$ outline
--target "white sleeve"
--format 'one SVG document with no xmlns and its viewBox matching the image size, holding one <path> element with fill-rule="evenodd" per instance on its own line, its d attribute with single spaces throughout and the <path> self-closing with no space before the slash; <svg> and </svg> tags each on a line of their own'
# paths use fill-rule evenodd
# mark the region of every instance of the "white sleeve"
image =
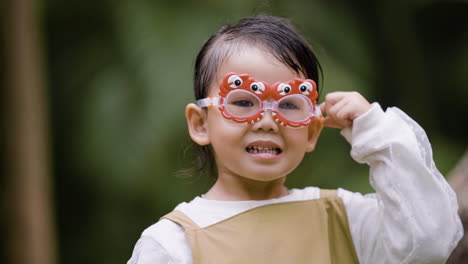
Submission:
<svg viewBox="0 0 468 264">
<path fill-rule="evenodd" d="M 192 255 L 188 240 L 182 227 L 175 223 L 167 219 L 163 219 L 146 229 L 142 234 L 135 246 L 132 256 L 127 264 L 176 264 L 192 264 Z"/>
<path fill-rule="evenodd" d="M 171 258 L 165 249 L 155 240 L 150 237 L 146 236 L 142 236 L 137 242 L 133 251 L 132 256 L 128 261 L 127 264 L 153 264 L 155 263 L 168 264 L 172 263 Z"/>
<path fill-rule="evenodd" d="M 370 167 L 370 183 L 377 193 L 363 196 L 340 189 L 338 195 L 343 198 L 347 211 L 351 232 L 360 263 L 444 263 L 463 235 L 463 230 L 460 219 L 457 213 L 458 207 L 455 194 L 434 164 L 430 144 L 424 131 L 418 124 L 397 108 L 389 108 L 385 113 L 378 104 L 374 103 L 372 109 L 353 121 L 353 129 L 343 129 L 342 134 L 352 144 L 351 155 L 358 163 L 367 163 Z"/>
</svg>

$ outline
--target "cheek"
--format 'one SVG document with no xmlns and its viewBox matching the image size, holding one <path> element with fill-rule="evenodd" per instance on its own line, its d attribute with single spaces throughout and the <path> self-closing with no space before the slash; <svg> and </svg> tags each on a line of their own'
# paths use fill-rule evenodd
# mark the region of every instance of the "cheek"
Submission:
<svg viewBox="0 0 468 264">
<path fill-rule="evenodd" d="M 245 133 L 246 129 L 246 123 L 236 123 L 230 120 L 225 119 L 219 112 L 214 112 L 214 111 L 208 114 L 208 132 L 210 139 L 210 141 L 215 148 L 224 146 L 234 144 L 238 145 L 240 141 Z"/>
<path fill-rule="evenodd" d="M 287 132 L 285 137 L 287 141 L 287 145 L 293 148 L 297 151 L 305 152 L 308 138 L 308 133 L 307 128 L 294 128 L 287 131 Z"/>
<path fill-rule="evenodd" d="M 294 133 L 290 133 L 287 138 L 288 138 L 287 143 L 289 150 L 288 148 L 288 153 L 289 161 L 292 167 L 295 168 L 298 166 L 303 159 L 306 152 L 307 138 L 307 131 L 295 131 Z"/>
<path fill-rule="evenodd" d="M 302 127 L 300 128 L 290 128 L 288 132 L 286 133 L 286 137 L 291 144 L 298 145 L 305 145 L 305 144 L 307 141 L 307 128 Z"/>
</svg>

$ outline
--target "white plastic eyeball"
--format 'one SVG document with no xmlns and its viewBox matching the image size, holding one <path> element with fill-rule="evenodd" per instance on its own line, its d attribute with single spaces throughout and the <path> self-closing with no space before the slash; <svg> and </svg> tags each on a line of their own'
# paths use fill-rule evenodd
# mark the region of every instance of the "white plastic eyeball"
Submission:
<svg viewBox="0 0 468 264">
<path fill-rule="evenodd" d="M 292 89 L 290 85 L 283 83 L 281 83 L 278 87 L 277 89 L 280 93 L 280 95 L 284 95 L 283 96 L 291 92 Z"/>
<path fill-rule="evenodd" d="M 241 86 L 243 82 L 241 78 L 237 75 L 233 75 L 228 78 L 228 83 L 231 84 L 230 87 L 235 89 L 236 88 L 240 87 Z"/>
<path fill-rule="evenodd" d="M 311 91 L 312 93 L 313 88 L 312 84 L 309 82 L 304 82 L 300 85 L 299 86 L 299 90 L 300 90 L 302 94 L 307 95 L 309 95 Z"/>
<path fill-rule="evenodd" d="M 250 87 L 252 91 L 253 91 L 257 94 L 262 94 L 264 90 L 265 92 L 265 87 L 263 83 L 261 82 L 253 82 Z"/>
</svg>

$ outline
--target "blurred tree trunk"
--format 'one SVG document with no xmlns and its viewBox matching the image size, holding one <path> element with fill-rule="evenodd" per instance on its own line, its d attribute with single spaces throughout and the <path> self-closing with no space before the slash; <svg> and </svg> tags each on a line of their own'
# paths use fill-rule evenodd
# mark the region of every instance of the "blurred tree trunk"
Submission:
<svg viewBox="0 0 468 264">
<path fill-rule="evenodd" d="M 468 151 L 467 151 L 455 168 L 449 175 L 448 178 L 449 183 L 455 191 L 457 195 L 457 199 L 459 204 L 459 212 L 463 225 L 465 231 L 464 236 L 456 248 L 452 253 L 447 263 L 452 264 L 457 264 L 468 263 L 468 236 L 466 235 L 468 230 Z"/>
<path fill-rule="evenodd" d="M 10 263 L 15 264 L 31 263 L 40 264 L 56 264 L 55 238 L 51 200 L 50 176 L 47 139 L 48 133 L 47 108 L 40 32 L 39 2 L 32 0 L 5 0 L 3 4 L 4 31 L 6 67 L 4 103 L 5 107 L 4 123 L 6 142 L 6 179 L 7 225 L 8 235 L 6 244 L 8 248 L 7 254 Z"/>
</svg>

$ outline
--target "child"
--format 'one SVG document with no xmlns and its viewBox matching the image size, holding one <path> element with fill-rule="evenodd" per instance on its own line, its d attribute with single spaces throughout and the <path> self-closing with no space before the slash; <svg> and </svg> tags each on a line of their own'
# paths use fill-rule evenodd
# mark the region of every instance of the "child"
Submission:
<svg viewBox="0 0 468 264">
<path fill-rule="evenodd" d="M 242 19 L 237 25 L 225 26 L 207 41 L 198 55 L 195 67 L 195 93 L 198 104 L 187 104 L 186 117 L 191 138 L 201 147 L 201 160 L 207 167 L 214 161 L 218 179 L 207 193 L 187 203 L 181 203 L 172 212 L 144 231 L 128 264 L 165 263 L 444 263 L 462 236 L 462 228 L 457 212 L 457 203 L 454 193 L 434 165 L 429 142 L 422 128 L 397 108 L 390 108 L 385 113 L 377 103 L 371 104 L 357 92 L 336 92 L 328 94 L 322 104 L 317 105 L 319 70 L 319 63 L 305 42 L 284 19 L 261 15 Z M 352 146 L 351 156 L 358 162 L 370 164 L 370 182 L 377 194 L 362 195 L 344 190 L 321 190 L 316 187 L 289 190 L 284 185 L 287 175 L 299 165 L 305 153 L 313 150 L 323 126 L 339 128 Z"/>
</svg>

